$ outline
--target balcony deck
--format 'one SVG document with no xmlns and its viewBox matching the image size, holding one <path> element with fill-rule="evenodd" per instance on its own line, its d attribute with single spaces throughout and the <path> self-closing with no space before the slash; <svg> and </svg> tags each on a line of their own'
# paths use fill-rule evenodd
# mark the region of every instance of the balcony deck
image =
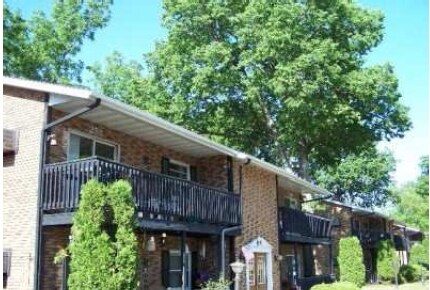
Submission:
<svg viewBox="0 0 430 290">
<path fill-rule="evenodd" d="M 133 194 L 137 210 L 143 214 L 145 218 L 156 220 L 177 221 L 189 223 L 195 223 L 230 226 L 241 224 L 241 212 L 240 195 L 203 185 L 190 181 L 138 169 L 122 164 L 97 158 L 90 158 L 79 160 L 45 165 L 43 171 L 43 201 L 42 206 L 45 214 L 56 213 L 70 213 L 78 209 L 81 186 L 91 179 L 95 179 L 105 184 L 120 179 L 125 179 L 129 181 L 133 189 Z"/>
<path fill-rule="evenodd" d="M 279 207 L 279 231 L 281 242 L 291 242 L 314 243 L 330 243 L 330 235 L 332 224 L 332 220 L 327 218 L 304 212 L 300 210 L 283 207 Z"/>
</svg>

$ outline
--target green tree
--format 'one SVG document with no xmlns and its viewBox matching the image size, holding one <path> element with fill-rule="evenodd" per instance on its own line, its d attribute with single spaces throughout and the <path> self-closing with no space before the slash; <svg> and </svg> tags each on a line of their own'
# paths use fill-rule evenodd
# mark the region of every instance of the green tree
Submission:
<svg viewBox="0 0 430 290">
<path fill-rule="evenodd" d="M 401 137 L 410 126 L 406 108 L 399 101 L 398 81 L 390 64 L 364 67 L 364 57 L 381 42 L 383 35 L 383 15 L 379 12 L 365 9 L 352 1 L 274 1 L 266 0 L 244 1 L 183 1 L 165 0 L 163 22 L 168 31 L 167 40 L 157 44 L 154 52 L 147 55 L 148 77 L 153 90 L 147 90 L 162 104 L 153 108 L 156 113 L 190 129 L 279 165 L 290 166 L 303 177 L 309 178 L 309 167 L 313 164 L 334 165 L 350 153 L 355 153 L 378 141 Z"/>
<path fill-rule="evenodd" d="M 395 218 L 402 221 L 411 226 L 416 227 L 425 232 L 428 232 L 429 224 L 429 187 L 428 164 L 428 156 L 422 157 L 419 165 L 422 173 L 415 182 L 408 183 L 394 191 L 395 203 L 395 208 L 392 215 Z"/>
<path fill-rule="evenodd" d="M 323 169 L 318 170 L 314 175 L 318 183 L 323 187 L 334 193 L 334 199 L 340 201 L 354 204 L 364 207 L 380 206 L 385 204 L 392 196 L 390 188 L 391 186 L 391 180 L 390 175 L 395 168 L 395 160 L 390 152 L 379 152 L 375 149 L 369 149 L 357 154 L 352 154 L 343 159 L 338 166 L 329 166 Z"/>
<path fill-rule="evenodd" d="M 82 189 L 79 207 L 73 219 L 72 234 L 72 241 L 68 249 L 71 258 L 70 267 L 71 272 L 68 279 L 68 285 L 70 290 L 102 289 L 111 290 L 124 289 L 137 289 L 137 240 L 134 233 L 135 221 L 135 208 L 130 183 L 123 181 L 118 181 L 108 186 L 106 186 L 91 179 Z"/>
<path fill-rule="evenodd" d="M 363 255 L 362 248 L 359 241 L 356 237 L 350 237 L 346 238 L 341 238 L 339 245 L 339 253 L 338 260 L 340 276 L 340 282 L 350 282 L 360 287 L 364 285 L 365 281 L 365 270 L 363 262 Z"/>
<path fill-rule="evenodd" d="M 13 11 L 4 2 L 3 11 L 3 38 L 4 42 L 3 71 L 5 75 L 21 77 L 52 82 L 62 82 L 81 81 L 80 76 L 84 66 L 83 61 L 75 59 L 83 44 L 86 39 L 93 40 L 96 31 L 106 26 L 110 16 L 110 1 L 87 0 L 89 1 L 65 0 L 63 1 L 54 1 L 53 7 L 50 17 L 38 11 L 28 20 L 23 19 L 19 12 Z"/>
</svg>

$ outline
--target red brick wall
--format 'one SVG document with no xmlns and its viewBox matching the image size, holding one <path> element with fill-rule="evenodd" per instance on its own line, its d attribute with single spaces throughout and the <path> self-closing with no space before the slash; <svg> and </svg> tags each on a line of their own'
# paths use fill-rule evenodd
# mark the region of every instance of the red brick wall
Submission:
<svg viewBox="0 0 430 290">
<path fill-rule="evenodd" d="M 138 267 L 139 289 L 146 290 L 164 290 L 165 288 L 162 283 L 162 261 L 161 259 L 163 250 L 180 250 L 181 243 L 178 235 L 167 233 L 166 244 L 162 246 L 160 232 L 156 233 L 147 232 L 145 235 L 139 231 L 138 234 L 139 262 Z M 57 265 L 53 263 L 56 253 L 67 246 L 70 227 L 45 227 L 43 233 L 43 242 L 42 273 L 41 290 L 61 290 L 62 285 L 63 269 L 61 264 Z M 204 271 L 214 276 L 218 274 L 218 246 L 218 237 L 214 236 L 192 237 L 190 236 L 186 238 L 186 242 L 191 252 L 198 252 L 199 260 L 197 267 L 198 271 Z M 149 252 L 145 251 L 145 242 L 153 235 L 157 243 L 155 252 Z M 205 242 L 206 250 L 205 258 L 199 254 Z"/>
<path fill-rule="evenodd" d="M 272 273 L 274 289 L 279 289 L 280 274 L 279 273 L 279 262 L 275 261 L 274 256 L 279 254 L 278 248 L 279 244 L 278 235 L 276 185 L 276 176 L 261 169 L 251 164 L 243 166 L 243 226 L 242 235 L 235 239 L 236 253 L 240 253 L 240 248 L 256 238 L 260 236 L 267 240 L 272 247 L 273 263 L 272 268 L 274 273 Z"/>
<path fill-rule="evenodd" d="M 54 264 L 54 259 L 57 253 L 61 250 L 67 248 L 70 232 L 70 227 L 44 227 L 42 237 L 42 251 L 43 255 L 41 257 L 41 289 L 55 289 L 62 290 L 63 267 L 62 263 Z"/>
<path fill-rule="evenodd" d="M 65 161 L 67 157 L 68 143 L 69 133 L 73 130 L 94 136 L 97 138 L 120 145 L 120 162 L 149 171 L 161 173 L 161 158 L 165 157 L 186 163 L 197 167 L 197 181 L 203 184 L 227 190 L 227 165 L 226 156 L 216 156 L 201 158 L 195 158 L 167 148 L 157 145 L 145 140 L 117 131 L 108 128 L 79 118 L 75 118 L 56 127 L 53 132 L 56 135 L 57 145 L 49 148 L 49 163 Z M 235 166 L 234 179 L 235 177 L 235 192 L 238 192 L 238 166 Z M 53 110 L 52 115 L 54 121 L 65 114 L 57 110 Z"/>
</svg>

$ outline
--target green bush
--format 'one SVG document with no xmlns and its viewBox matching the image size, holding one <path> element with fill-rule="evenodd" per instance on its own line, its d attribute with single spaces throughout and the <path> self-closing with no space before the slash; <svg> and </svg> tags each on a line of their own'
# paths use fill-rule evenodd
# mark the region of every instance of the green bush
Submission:
<svg viewBox="0 0 430 290">
<path fill-rule="evenodd" d="M 398 258 L 395 251 L 393 243 L 391 240 L 386 240 L 378 242 L 377 247 L 377 272 L 379 280 L 384 282 L 387 281 L 392 281 L 395 277 L 395 272 L 393 266 L 393 261 Z"/>
<path fill-rule="evenodd" d="M 365 284 L 365 268 L 363 262 L 363 255 L 362 248 L 359 241 L 356 237 L 350 237 L 346 238 L 342 238 L 340 241 L 339 257 L 338 258 L 340 281 L 343 282 L 350 282 L 360 287 Z"/>
<path fill-rule="evenodd" d="M 81 193 L 81 198 L 78 209 L 73 219 L 72 234 L 72 240 L 67 250 L 71 259 L 70 266 L 70 274 L 68 278 L 68 290 L 91 290 L 95 289 L 112 290 L 131 290 L 137 288 L 137 240 L 134 233 L 135 221 L 135 210 L 130 183 L 123 181 L 119 181 L 107 186 L 92 180 L 83 186 Z"/>
<path fill-rule="evenodd" d="M 203 285 L 202 290 L 224 290 L 229 289 L 229 288 L 232 283 L 229 281 L 222 278 L 221 278 L 217 280 L 210 280 Z"/>
<path fill-rule="evenodd" d="M 415 282 L 420 281 L 422 272 L 424 270 L 422 266 L 414 264 L 411 264 L 407 265 L 402 265 L 399 272 L 399 281 L 403 283 L 408 282 Z"/>
<path fill-rule="evenodd" d="M 322 284 L 316 285 L 311 288 L 311 290 L 359 290 L 360 288 L 356 285 L 354 283 L 348 282 L 335 282 L 337 283 L 327 284 Z"/>
<path fill-rule="evenodd" d="M 424 265 L 428 268 L 429 260 L 429 240 L 430 239 L 426 238 L 420 243 L 414 244 L 411 249 L 410 252 L 410 263 L 415 264 L 420 264 Z"/>
</svg>

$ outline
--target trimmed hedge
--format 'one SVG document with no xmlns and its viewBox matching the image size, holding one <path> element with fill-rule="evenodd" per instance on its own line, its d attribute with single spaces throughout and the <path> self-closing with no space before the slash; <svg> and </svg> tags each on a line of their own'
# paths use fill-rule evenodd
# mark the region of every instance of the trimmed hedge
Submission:
<svg viewBox="0 0 430 290">
<path fill-rule="evenodd" d="M 401 283 L 410 282 L 415 282 L 420 281 L 422 272 L 424 270 L 422 266 L 414 264 L 411 264 L 407 265 L 402 265 L 399 272 L 399 280 Z"/>
<path fill-rule="evenodd" d="M 338 257 L 340 280 L 342 282 L 350 282 L 360 287 L 365 284 L 365 268 L 363 262 L 363 255 L 362 248 L 359 241 L 356 237 L 350 237 L 346 238 L 342 238 L 340 241 L 339 257 Z"/>
<path fill-rule="evenodd" d="M 397 257 L 392 240 L 386 240 L 378 242 L 377 247 L 377 270 L 378 278 L 382 281 L 392 281 L 395 277 L 395 273 L 393 267 L 393 262 Z"/>
<path fill-rule="evenodd" d="M 335 282 L 337 283 L 327 284 L 323 284 L 315 285 L 310 289 L 313 290 L 359 290 L 360 288 L 356 285 L 354 283 L 348 282 Z"/>
</svg>

